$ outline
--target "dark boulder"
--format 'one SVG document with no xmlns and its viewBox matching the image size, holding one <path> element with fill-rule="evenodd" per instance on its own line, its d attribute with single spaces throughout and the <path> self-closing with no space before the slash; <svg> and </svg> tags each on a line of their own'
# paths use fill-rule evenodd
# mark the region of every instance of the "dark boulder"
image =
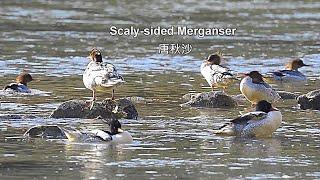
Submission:
<svg viewBox="0 0 320 180">
<path fill-rule="evenodd" d="M 181 106 L 200 107 L 221 108 L 232 108 L 237 106 L 237 102 L 230 96 L 220 91 L 212 91 L 212 92 L 192 93 L 187 94 L 183 96 L 184 99 L 189 100 L 189 101 L 183 104 L 181 104 Z"/>
<path fill-rule="evenodd" d="M 297 99 L 301 109 L 311 109 L 320 110 L 320 89 L 316 90 L 315 90 L 303 95 L 300 95 Z"/>
<path fill-rule="evenodd" d="M 82 100 L 72 100 L 64 102 L 51 113 L 50 118 L 79 118 L 90 119 L 100 117 L 107 119 L 116 118 L 118 118 L 137 119 L 138 115 L 138 113 L 134 105 L 130 100 L 126 99 L 119 99 L 115 101 L 109 100 L 105 100 L 101 102 L 97 102 L 96 101 L 91 111 L 87 105 L 86 101 Z"/>
</svg>

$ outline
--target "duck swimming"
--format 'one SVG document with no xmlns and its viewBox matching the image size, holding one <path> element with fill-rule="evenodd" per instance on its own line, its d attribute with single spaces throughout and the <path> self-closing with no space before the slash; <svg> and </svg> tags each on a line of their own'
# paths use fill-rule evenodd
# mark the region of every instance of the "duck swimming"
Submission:
<svg viewBox="0 0 320 180">
<path fill-rule="evenodd" d="M 86 88 L 91 90 L 93 92 L 92 99 L 90 102 L 90 108 L 91 110 L 93 106 L 96 99 L 96 91 L 99 91 L 112 90 L 112 95 L 111 99 L 114 100 L 114 90 L 117 86 L 121 85 L 125 82 L 122 76 L 117 73 L 116 67 L 112 64 L 103 62 L 101 53 L 98 49 L 94 48 L 90 53 L 89 57 L 88 57 L 91 61 L 87 66 L 86 70 L 84 71 L 83 78 L 83 82 Z"/>
<path fill-rule="evenodd" d="M 249 101 L 254 105 L 255 104 L 262 100 L 266 100 L 270 102 L 275 102 L 279 100 L 281 98 L 277 92 L 268 84 L 263 80 L 263 76 L 257 71 L 252 71 L 249 73 L 245 74 L 246 78 L 245 76 L 241 81 L 240 86 L 240 90 L 241 92 L 246 98 Z"/>
<path fill-rule="evenodd" d="M 246 137 L 270 137 L 274 131 L 278 129 L 281 124 L 282 120 L 282 116 L 281 112 L 277 109 L 272 107 L 270 103 L 264 100 L 258 102 L 256 107 L 256 111 L 247 113 L 237 118 L 232 120 L 228 123 L 219 128 L 219 130 L 215 131 L 216 134 L 233 136 Z"/>
<path fill-rule="evenodd" d="M 267 73 L 267 80 L 271 80 L 270 79 L 276 82 L 286 83 L 303 82 L 307 81 L 307 77 L 302 73 L 299 71 L 297 70 L 300 68 L 306 66 L 311 66 L 304 63 L 300 58 L 296 58 L 298 59 L 294 59 L 287 64 L 285 70 L 281 70 Z"/>
<path fill-rule="evenodd" d="M 81 132 L 77 130 L 63 128 L 56 125 L 41 125 L 32 127 L 24 133 L 24 137 L 36 138 L 51 139 L 66 139 L 71 142 L 103 142 L 126 143 L 130 143 L 133 141 L 132 137 L 129 132 L 125 131 L 121 129 L 121 125 L 119 121 L 114 119 L 107 123 L 110 125 L 110 131 L 103 130 L 97 129 L 87 132 Z"/>
<path fill-rule="evenodd" d="M 221 53 L 217 52 L 218 53 L 212 54 L 210 55 L 207 60 L 206 60 L 202 63 L 200 68 L 201 72 L 201 73 L 208 83 L 212 89 L 213 91 L 214 89 L 214 87 L 221 87 L 224 89 L 225 89 L 233 82 L 234 78 L 229 69 L 220 65 L 222 57 Z"/>
<path fill-rule="evenodd" d="M 6 89 L 12 90 L 16 92 L 25 93 L 31 93 L 31 91 L 27 86 L 27 84 L 32 81 L 33 81 L 33 80 L 32 76 L 28 73 L 21 73 L 16 79 L 16 83 L 12 83 L 6 86 L 5 86 L 3 90 L 8 90 Z"/>
</svg>

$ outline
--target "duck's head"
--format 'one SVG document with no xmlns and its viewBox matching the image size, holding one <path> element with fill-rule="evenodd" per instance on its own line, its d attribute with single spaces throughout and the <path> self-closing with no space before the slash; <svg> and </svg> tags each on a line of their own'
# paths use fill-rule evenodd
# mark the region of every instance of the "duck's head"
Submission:
<svg viewBox="0 0 320 180">
<path fill-rule="evenodd" d="M 245 76 L 249 76 L 252 80 L 253 83 L 259 83 L 264 82 L 263 77 L 258 71 L 251 71 L 250 73 L 246 73 Z"/>
<path fill-rule="evenodd" d="M 17 75 L 16 82 L 19 83 L 23 84 L 27 86 L 27 83 L 31 82 L 33 80 L 32 76 L 28 73 L 21 73 L 18 77 Z"/>
<path fill-rule="evenodd" d="M 112 135 L 113 135 L 123 132 L 123 130 L 121 128 L 121 123 L 116 119 L 112 119 L 109 124 L 110 128 L 110 131 Z"/>
<path fill-rule="evenodd" d="M 256 106 L 256 111 L 262 111 L 266 113 L 270 112 L 271 111 L 278 111 L 278 109 L 272 107 L 271 103 L 267 102 L 269 101 L 263 100 L 261 101 L 259 101 Z"/>
<path fill-rule="evenodd" d="M 102 55 L 100 51 L 101 50 L 96 49 L 98 48 L 93 48 L 90 53 L 88 57 L 91 61 L 98 62 L 102 62 Z"/>
<path fill-rule="evenodd" d="M 286 68 L 289 70 L 297 70 L 302 67 L 305 66 L 309 66 L 311 65 L 304 64 L 304 62 L 299 58 L 295 59 L 294 59 L 287 64 L 286 63 Z"/>
<path fill-rule="evenodd" d="M 222 53 L 220 52 L 216 52 L 216 53 L 209 55 L 207 61 L 206 59 L 207 63 L 211 64 L 220 65 L 222 58 Z"/>
</svg>

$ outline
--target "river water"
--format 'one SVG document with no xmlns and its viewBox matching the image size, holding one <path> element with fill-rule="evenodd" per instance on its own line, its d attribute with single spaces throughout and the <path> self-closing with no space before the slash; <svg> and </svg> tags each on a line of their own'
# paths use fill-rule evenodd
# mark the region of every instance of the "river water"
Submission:
<svg viewBox="0 0 320 180">
<path fill-rule="evenodd" d="M 283 64 L 293 57 L 303 57 L 305 63 L 313 65 L 300 70 L 309 77 L 308 83 L 303 86 L 289 88 L 273 85 L 276 90 L 285 90 L 301 94 L 319 88 L 320 36 L 320 2 L 312 1 L 227 1 L 199 1 L 194 0 L 180 1 L 103 1 L 89 0 L 53 1 L 35 0 L 25 1 L 5 0 L 0 2 L 0 86 L 14 81 L 16 75 L 25 70 L 31 73 L 36 80 L 29 85 L 34 90 L 32 96 L 1 94 L 0 114 L 30 115 L 35 116 L 22 119 L 0 119 L 0 179 L 126 179 L 156 179 L 218 179 L 235 178 L 239 179 L 278 178 L 320 179 L 319 159 L 320 135 L 319 124 L 320 116 L 319 111 L 300 110 L 293 99 L 276 104 L 283 114 L 283 122 L 272 138 L 260 139 L 243 139 L 213 135 L 211 130 L 220 126 L 225 122 L 238 116 L 249 104 L 242 105 L 234 109 L 217 109 L 180 107 L 183 95 L 190 92 L 210 91 L 199 71 L 200 63 L 212 52 L 222 50 L 225 57 L 223 64 L 229 67 L 237 73 L 259 70 L 264 73 L 269 71 L 283 68 Z M 26 142 L 20 138 L 24 131 L 33 125 L 44 124 L 58 124 L 64 127 L 74 127 L 80 129 L 104 128 L 104 124 L 98 120 L 64 119 L 48 119 L 49 114 L 62 102 L 72 99 L 89 99 L 92 93 L 85 88 L 82 82 L 82 74 L 88 62 L 86 57 L 93 46 L 102 49 L 105 60 L 116 65 L 128 83 L 116 90 L 116 97 L 142 96 L 145 100 L 136 104 L 140 116 L 138 120 L 121 119 L 122 127 L 131 133 L 134 139 L 133 144 L 125 145 L 81 143 L 70 143 L 62 141 L 52 141 L 36 140 Z M 118 27 L 181 26 L 204 28 L 222 27 L 237 28 L 235 36 L 206 36 L 202 38 L 194 36 L 147 36 L 129 37 L 111 36 L 108 29 L 113 25 Z M 192 50 L 188 55 L 172 54 L 159 54 L 157 48 L 164 43 L 183 43 L 192 45 Z M 239 94 L 239 81 L 226 91 L 230 94 Z M 97 94 L 100 100 L 110 96 L 109 92 Z"/>
</svg>

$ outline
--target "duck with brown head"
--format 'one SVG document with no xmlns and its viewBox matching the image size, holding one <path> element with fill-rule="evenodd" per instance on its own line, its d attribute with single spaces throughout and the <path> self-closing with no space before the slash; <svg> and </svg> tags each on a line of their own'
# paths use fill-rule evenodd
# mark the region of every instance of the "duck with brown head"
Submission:
<svg viewBox="0 0 320 180">
<path fill-rule="evenodd" d="M 90 53 L 88 59 L 89 57 L 90 61 L 85 70 L 83 76 L 83 82 L 86 88 L 90 89 L 93 92 L 92 99 L 90 102 L 90 108 L 91 110 L 93 106 L 96 99 L 96 92 L 99 91 L 103 91 L 110 90 L 112 91 L 112 95 L 111 99 L 114 100 L 114 89 L 119 86 L 123 84 L 125 82 L 122 76 L 118 74 L 116 68 L 113 64 L 109 63 L 104 63 L 103 60 L 101 51 L 96 48 L 93 48 Z"/>
<path fill-rule="evenodd" d="M 249 73 L 245 74 L 246 78 L 245 76 L 241 81 L 240 85 L 240 89 L 241 93 L 245 96 L 247 100 L 251 102 L 253 105 L 258 103 L 259 101 L 266 100 L 270 102 L 275 102 L 279 100 L 281 98 L 277 92 L 268 84 L 263 80 L 263 76 L 257 71 L 252 71 Z"/>
<path fill-rule="evenodd" d="M 31 91 L 27 86 L 28 83 L 32 81 L 33 81 L 33 80 L 32 76 L 28 73 L 24 73 L 26 72 L 22 73 L 18 76 L 17 75 L 16 82 L 17 83 L 12 83 L 6 86 L 5 86 L 3 90 L 12 90 L 16 92 L 25 93 L 31 93 Z"/>
<path fill-rule="evenodd" d="M 227 88 L 233 81 L 234 80 L 234 76 L 233 75 L 229 69 L 220 65 L 222 58 L 222 54 L 219 52 L 209 55 L 208 59 L 202 62 L 201 67 L 200 66 L 201 73 L 208 83 L 212 89 L 213 91 L 215 87 L 219 87 L 223 88 L 223 90 Z"/>
<path fill-rule="evenodd" d="M 304 83 L 307 81 L 307 77 L 297 69 L 307 66 L 311 66 L 306 64 L 299 58 L 294 58 L 296 59 L 292 59 L 289 63 L 286 64 L 286 69 L 267 73 L 266 80 L 271 82 L 282 83 L 297 83 L 301 82 Z"/>
</svg>

